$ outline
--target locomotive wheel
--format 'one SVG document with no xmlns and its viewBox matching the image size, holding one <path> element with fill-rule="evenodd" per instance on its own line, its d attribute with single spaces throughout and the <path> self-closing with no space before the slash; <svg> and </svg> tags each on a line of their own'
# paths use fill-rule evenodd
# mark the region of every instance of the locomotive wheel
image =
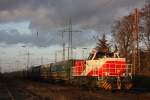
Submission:
<svg viewBox="0 0 150 100">
<path fill-rule="evenodd" d="M 96 82 L 95 81 L 91 81 L 90 83 L 90 87 L 93 88 L 95 88 L 96 84 Z"/>
<path fill-rule="evenodd" d="M 117 89 L 120 90 L 121 90 L 121 88 L 122 86 L 120 77 L 118 77 L 117 80 Z"/>
<path fill-rule="evenodd" d="M 126 90 L 130 90 L 132 87 L 132 83 L 126 83 L 125 85 L 124 83 L 124 87 Z"/>
<path fill-rule="evenodd" d="M 132 88 L 133 84 L 132 83 L 132 79 L 129 77 L 127 77 L 123 79 L 123 88 L 126 90 L 130 90 Z"/>
</svg>

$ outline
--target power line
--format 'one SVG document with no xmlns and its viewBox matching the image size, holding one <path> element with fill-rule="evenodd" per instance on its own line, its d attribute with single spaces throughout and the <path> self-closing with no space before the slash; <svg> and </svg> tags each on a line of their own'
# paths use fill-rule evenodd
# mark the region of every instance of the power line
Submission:
<svg viewBox="0 0 150 100">
<path fill-rule="evenodd" d="M 82 32 L 78 30 L 74 30 L 72 29 L 72 21 L 71 21 L 71 18 L 69 18 L 69 21 L 67 26 L 68 26 L 67 29 L 65 29 L 61 31 L 62 32 L 62 34 L 65 32 L 68 32 L 69 34 L 68 34 L 69 36 L 68 36 L 68 60 L 73 58 L 72 56 L 73 56 L 73 40 L 72 39 L 73 36 L 72 35 L 73 32 Z M 63 54 L 65 51 L 64 50 L 65 50 L 65 47 L 63 46 Z M 62 38 L 63 38 L 63 35 L 62 35 Z M 64 56 L 64 54 L 63 55 Z M 64 44 L 63 45 L 64 45 Z"/>
</svg>

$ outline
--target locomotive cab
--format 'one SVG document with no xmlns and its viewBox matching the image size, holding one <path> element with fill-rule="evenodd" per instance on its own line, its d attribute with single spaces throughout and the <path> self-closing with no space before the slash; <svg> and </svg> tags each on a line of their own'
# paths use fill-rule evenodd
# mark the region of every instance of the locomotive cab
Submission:
<svg viewBox="0 0 150 100">
<path fill-rule="evenodd" d="M 119 58 L 119 53 L 117 52 L 104 52 L 98 51 L 94 51 L 94 54 L 93 52 L 89 55 L 88 60 L 94 60 L 102 58 Z"/>
</svg>

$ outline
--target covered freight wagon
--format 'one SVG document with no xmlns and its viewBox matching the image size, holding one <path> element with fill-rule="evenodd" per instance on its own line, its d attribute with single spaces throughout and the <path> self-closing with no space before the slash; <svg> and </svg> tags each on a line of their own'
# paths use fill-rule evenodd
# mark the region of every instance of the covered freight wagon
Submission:
<svg viewBox="0 0 150 100">
<path fill-rule="evenodd" d="M 73 78 L 72 75 L 73 77 L 72 73 L 73 75 L 72 70 L 73 66 L 75 65 L 77 61 L 79 62 L 84 60 L 76 60 L 70 59 L 72 60 L 68 60 L 54 63 L 51 67 L 51 77 L 53 80 L 57 80 L 64 81 L 70 80 Z"/>
</svg>

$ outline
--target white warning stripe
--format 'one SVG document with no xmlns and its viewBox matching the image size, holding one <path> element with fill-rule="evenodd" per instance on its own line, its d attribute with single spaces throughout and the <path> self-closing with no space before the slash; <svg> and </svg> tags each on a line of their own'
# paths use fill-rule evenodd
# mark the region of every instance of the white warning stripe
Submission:
<svg viewBox="0 0 150 100">
<path fill-rule="evenodd" d="M 100 59 L 98 60 L 92 60 L 86 61 L 86 66 L 85 70 L 80 74 L 83 76 L 87 76 L 89 72 L 93 70 L 94 69 L 100 69 L 98 68 L 103 67 L 101 66 L 107 62 L 105 61 L 109 61 L 106 59 Z"/>
</svg>

